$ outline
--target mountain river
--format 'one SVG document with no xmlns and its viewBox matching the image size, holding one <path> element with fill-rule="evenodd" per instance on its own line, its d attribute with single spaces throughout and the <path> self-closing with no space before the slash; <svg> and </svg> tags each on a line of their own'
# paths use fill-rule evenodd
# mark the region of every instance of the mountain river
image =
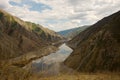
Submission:
<svg viewBox="0 0 120 80">
<path fill-rule="evenodd" d="M 62 44 L 59 48 L 59 50 L 54 53 L 52 53 L 48 55 L 36 60 L 32 62 L 32 67 L 34 72 L 37 73 L 35 72 L 44 73 L 45 75 L 48 74 L 55 74 L 59 73 L 59 71 L 60 63 L 64 61 L 72 52 L 73 50 L 64 43 L 65 44 Z"/>
</svg>

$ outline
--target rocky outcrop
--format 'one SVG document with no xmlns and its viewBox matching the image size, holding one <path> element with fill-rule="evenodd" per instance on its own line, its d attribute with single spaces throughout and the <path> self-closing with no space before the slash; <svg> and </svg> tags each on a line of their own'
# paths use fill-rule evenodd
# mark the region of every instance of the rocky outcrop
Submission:
<svg viewBox="0 0 120 80">
<path fill-rule="evenodd" d="M 70 41 L 68 43 L 69 46 L 74 49 L 73 53 L 70 55 L 64 63 L 68 66 L 78 71 L 83 72 L 95 72 L 108 71 L 113 72 L 111 71 L 120 72 L 120 11 L 114 14 L 104 18 L 84 31 L 80 33 L 80 34 Z"/>
</svg>

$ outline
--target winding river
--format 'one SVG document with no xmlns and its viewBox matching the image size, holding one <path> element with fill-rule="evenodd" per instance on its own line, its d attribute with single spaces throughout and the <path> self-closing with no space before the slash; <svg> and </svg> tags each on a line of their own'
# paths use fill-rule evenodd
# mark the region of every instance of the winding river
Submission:
<svg viewBox="0 0 120 80">
<path fill-rule="evenodd" d="M 59 72 L 59 63 L 63 62 L 72 52 L 73 50 L 65 44 L 62 44 L 59 48 L 59 50 L 57 52 L 53 53 L 52 53 L 49 55 L 43 57 L 39 59 L 32 62 L 32 66 L 35 72 L 45 72 L 43 73 L 47 72 L 45 73 L 51 73 L 49 74 L 54 73 L 55 74 Z"/>
</svg>

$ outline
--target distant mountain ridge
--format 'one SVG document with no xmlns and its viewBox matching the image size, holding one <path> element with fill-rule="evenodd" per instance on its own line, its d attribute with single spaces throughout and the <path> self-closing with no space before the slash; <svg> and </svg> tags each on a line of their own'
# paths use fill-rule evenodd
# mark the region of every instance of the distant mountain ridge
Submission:
<svg viewBox="0 0 120 80">
<path fill-rule="evenodd" d="M 120 72 L 120 11 L 119 11 L 115 13 L 107 17 L 106 17 L 99 21 L 95 24 L 91 26 L 84 31 L 82 32 L 70 41 L 68 43 L 69 46 L 74 49 L 73 53 L 68 57 L 64 63 L 68 66 L 80 72 L 113 72 Z"/>
<path fill-rule="evenodd" d="M 57 33 L 67 38 L 72 38 L 79 34 L 79 33 L 83 31 L 90 26 L 81 26 L 83 27 L 79 27 L 66 30 L 60 31 Z"/>
<path fill-rule="evenodd" d="M 64 35 L 74 30 L 79 29 L 79 27 L 75 28 L 74 28 L 61 31 L 58 32 L 59 34 Z"/>
</svg>

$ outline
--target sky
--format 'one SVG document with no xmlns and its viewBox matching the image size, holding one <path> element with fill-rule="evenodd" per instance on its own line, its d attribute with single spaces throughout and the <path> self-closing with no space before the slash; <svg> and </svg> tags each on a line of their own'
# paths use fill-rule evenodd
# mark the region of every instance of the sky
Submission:
<svg viewBox="0 0 120 80">
<path fill-rule="evenodd" d="M 41 25 L 47 28 L 57 31 L 59 31 L 72 28 L 78 27 L 86 25 L 91 25 L 95 23 L 102 18 L 107 16 L 120 10 L 120 0 L 0 0 L 0 8 L 3 9 L 8 12 L 15 16 L 16 16 L 25 21 L 28 21 L 36 23 Z"/>
</svg>

